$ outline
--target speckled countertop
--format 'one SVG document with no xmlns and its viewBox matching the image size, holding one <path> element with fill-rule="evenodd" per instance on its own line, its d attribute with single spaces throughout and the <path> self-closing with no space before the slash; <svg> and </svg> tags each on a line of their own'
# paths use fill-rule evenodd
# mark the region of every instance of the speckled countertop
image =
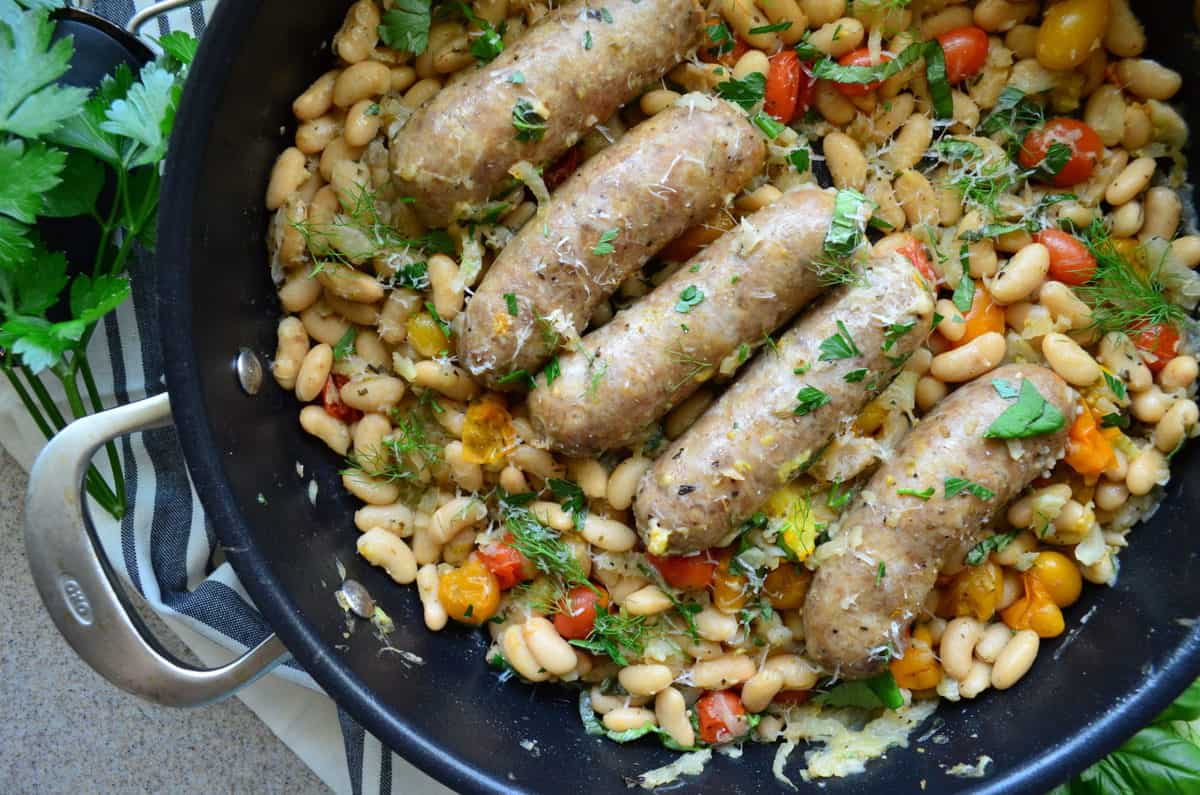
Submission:
<svg viewBox="0 0 1200 795">
<path fill-rule="evenodd" d="M 243 705 L 235 699 L 197 710 L 168 709 L 148 704 L 117 690 L 81 663 L 47 619 L 28 571 L 23 544 L 23 499 L 27 475 L 8 455 L 0 451 L 0 780 L 8 793 L 199 793 L 240 792 L 305 794 L 330 792 L 320 780 Z M 192 656 L 153 615 L 146 618 L 167 647 L 185 659 Z"/>
</svg>

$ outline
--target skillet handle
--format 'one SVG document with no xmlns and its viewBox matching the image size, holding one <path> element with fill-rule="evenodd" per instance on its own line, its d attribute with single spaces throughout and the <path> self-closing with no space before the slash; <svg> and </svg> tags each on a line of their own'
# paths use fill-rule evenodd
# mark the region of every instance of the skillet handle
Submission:
<svg viewBox="0 0 1200 795">
<path fill-rule="evenodd" d="M 126 29 L 130 34 L 138 35 L 141 27 L 154 18 L 178 8 L 199 2 L 199 0 L 162 0 L 143 9 L 132 16 L 126 25 Z"/>
<path fill-rule="evenodd" d="M 25 507 L 26 550 L 35 584 L 57 628 L 80 657 L 102 676 L 125 691 L 163 706 L 198 706 L 220 700 L 267 672 L 288 655 L 281 641 L 274 634 L 237 659 L 221 667 L 207 670 L 195 668 L 169 654 L 153 637 L 121 588 L 116 585 L 116 575 L 97 540 L 86 505 L 83 483 L 89 462 L 100 447 L 118 436 L 171 424 L 170 399 L 166 393 L 80 419 L 56 435 L 39 455 L 31 472 Z"/>
</svg>

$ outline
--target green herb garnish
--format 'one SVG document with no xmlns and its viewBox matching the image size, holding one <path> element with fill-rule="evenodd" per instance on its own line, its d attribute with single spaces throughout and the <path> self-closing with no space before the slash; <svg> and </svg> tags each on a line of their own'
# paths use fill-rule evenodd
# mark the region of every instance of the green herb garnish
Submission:
<svg viewBox="0 0 1200 795">
<path fill-rule="evenodd" d="M 793 411 L 794 414 L 800 416 L 806 415 L 831 402 L 831 397 L 816 387 L 810 386 L 805 386 L 798 392 L 797 397 L 798 404 Z"/>
<path fill-rule="evenodd" d="M 540 115 L 532 102 L 525 98 L 519 98 L 514 105 L 512 112 L 512 123 L 517 132 L 516 141 L 541 141 L 545 134 L 547 128 L 546 119 Z"/>
<path fill-rule="evenodd" d="M 836 324 L 838 328 L 838 332 L 822 341 L 819 347 L 820 354 L 819 361 L 833 361 L 847 359 L 861 356 L 862 352 L 857 346 L 842 321 L 838 320 Z"/>
<path fill-rule="evenodd" d="M 1022 380 L 1017 401 L 1006 409 L 991 425 L 983 435 L 987 438 L 1012 439 L 1031 437 L 1056 432 L 1065 427 L 1065 418 L 1061 411 L 1047 401 L 1029 380 Z"/>
<path fill-rule="evenodd" d="M 1017 535 L 1017 530 L 1006 533 L 1000 533 L 982 540 L 969 550 L 965 558 L 966 564 L 974 566 L 981 565 L 988 557 L 991 552 L 1004 550 Z"/>
<path fill-rule="evenodd" d="M 944 482 L 944 492 L 947 499 L 955 497 L 962 493 L 967 492 L 984 501 L 990 500 L 996 495 L 993 491 L 969 479 L 957 477 L 947 477 Z"/>
</svg>

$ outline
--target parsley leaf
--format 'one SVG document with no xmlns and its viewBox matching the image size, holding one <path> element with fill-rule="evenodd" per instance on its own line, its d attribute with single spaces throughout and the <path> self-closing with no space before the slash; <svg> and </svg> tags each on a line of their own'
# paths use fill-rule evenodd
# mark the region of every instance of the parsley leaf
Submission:
<svg viewBox="0 0 1200 795">
<path fill-rule="evenodd" d="M 993 387 L 999 396 L 1007 400 L 1015 399 L 1019 396 L 1019 391 L 1011 382 L 1004 379 L 993 379 L 992 382 Z"/>
<path fill-rule="evenodd" d="M 128 169 L 158 162 L 165 154 L 178 99 L 176 76 L 152 62 L 141 70 L 139 81 L 131 86 L 125 98 L 115 100 L 108 109 L 105 121 L 99 126 L 103 131 L 129 139 L 121 151 L 121 161 Z"/>
<path fill-rule="evenodd" d="M 357 335 L 357 328 L 351 325 L 333 348 L 333 354 L 335 361 L 340 361 L 349 357 L 354 351 L 354 346 Z"/>
<path fill-rule="evenodd" d="M 833 361 L 847 359 L 861 356 L 862 352 L 857 346 L 842 321 L 838 319 L 836 323 L 839 331 L 821 342 L 819 348 L 820 354 L 819 361 Z"/>
<path fill-rule="evenodd" d="M 880 561 L 877 566 L 874 582 L 875 586 L 878 587 L 886 575 L 886 565 L 884 562 Z"/>
<path fill-rule="evenodd" d="M 441 331 L 446 340 L 450 340 L 453 333 L 449 323 L 442 319 L 433 303 L 429 301 L 425 301 L 425 307 Z"/>
<path fill-rule="evenodd" d="M 1109 389 L 1118 400 L 1123 401 L 1127 398 L 1127 388 L 1124 382 L 1119 378 L 1105 369 L 1102 373 L 1105 381 Z"/>
<path fill-rule="evenodd" d="M 842 378 L 848 383 L 858 383 L 864 380 L 869 371 L 865 368 L 860 368 L 846 373 Z"/>
<path fill-rule="evenodd" d="M 969 312 L 973 304 L 975 292 L 975 284 L 970 275 L 964 272 L 960 279 L 958 284 L 955 289 L 952 297 L 952 301 L 955 307 L 961 312 L 965 313 Z"/>
<path fill-rule="evenodd" d="M 916 320 L 908 323 L 894 323 L 885 328 L 884 341 L 881 347 L 882 351 L 886 352 L 891 350 L 899 339 L 914 329 L 916 325 Z"/>
<path fill-rule="evenodd" d="M 981 565 L 993 551 L 1000 551 L 1006 548 L 1017 535 L 1017 530 L 1006 533 L 1000 533 L 989 537 L 982 540 L 969 550 L 965 558 L 966 564 L 974 566 Z"/>
<path fill-rule="evenodd" d="M 834 707 L 856 707 L 866 709 L 877 709 L 881 707 L 896 709 L 903 706 L 904 699 L 891 673 L 887 671 L 868 680 L 848 681 L 842 682 L 827 691 L 816 694 L 812 699 L 813 703 Z"/>
<path fill-rule="evenodd" d="M 604 256 L 613 254 L 615 250 L 613 242 L 617 237 L 619 233 L 619 228 L 611 228 L 603 232 L 597 244 L 592 250 L 593 255 L 600 256 Z"/>
<path fill-rule="evenodd" d="M 689 285 L 679 294 L 679 299 L 674 308 L 676 312 L 684 314 L 689 314 L 694 307 L 702 303 L 705 299 L 704 293 L 694 285 Z"/>
<path fill-rule="evenodd" d="M 776 119 L 762 110 L 752 115 L 751 120 L 769 140 L 774 140 L 786 129 L 786 125 Z"/>
<path fill-rule="evenodd" d="M 952 498 L 964 492 L 970 493 L 981 500 L 987 501 L 992 499 L 995 495 L 993 491 L 966 478 L 952 477 L 947 477 L 944 482 L 945 498 Z"/>
<path fill-rule="evenodd" d="M 588 501 L 581 487 L 570 481 L 562 479 L 551 478 L 547 480 L 547 484 L 556 498 L 560 500 L 562 508 L 570 512 L 577 530 L 582 530 L 588 511 Z"/>
<path fill-rule="evenodd" d="M 1045 156 L 1037 166 L 1040 171 L 1050 177 L 1057 176 L 1071 159 L 1073 151 L 1069 145 L 1056 140 L 1048 148 Z"/>
<path fill-rule="evenodd" d="M 70 37 L 63 37 L 51 44 L 55 26 L 45 8 L 23 10 L 11 2 L 0 3 L 0 95 L 0 132 L 7 132 L 31 139 L 51 133 L 65 120 L 78 112 L 88 96 L 87 89 L 54 85 L 67 72 L 74 48 Z"/>
<path fill-rule="evenodd" d="M 430 0 L 396 0 L 392 8 L 383 14 L 378 31 L 381 41 L 390 48 L 415 55 L 419 55 L 427 49 L 431 23 Z"/>
<path fill-rule="evenodd" d="M 0 213 L 26 224 L 32 224 L 43 208 L 43 195 L 60 184 L 60 175 L 66 163 L 66 154 L 62 151 L 48 147 L 39 141 L 27 144 L 16 137 L 5 141 L 0 141 Z"/>
<path fill-rule="evenodd" d="M 750 72 L 742 80 L 732 79 L 717 84 L 716 89 L 719 96 L 740 106 L 747 111 L 763 100 L 766 82 L 765 76 L 759 72 Z"/>
<path fill-rule="evenodd" d="M 810 167 L 810 153 L 808 149 L 800 148 L 789 153 L 788 160 L 798 173 L 802 174 L 808 171 Z"/>
<path fill-rule="evenodd" d="M 547 386 L 552 385 L 557 378 L 561 375 L 561 367 L 559 359 L 556 355 L 549 360 L 543 372 L 545 377 Z"/>
<path fill-rule="evenodd" d="M 831 397 L 819 389 L 810 385 L 804 387 L 798 392 L 797 397 L 798 404 L 793 411 L 794 415 L 801 416 L 806 415 L 831 402 Z"/>
<path fill-rule="evenodd" d="M 1020 389 L 1017 401 L 1006 409 L 991 425 L 983 435 L 987 438 L 1010 439 L 1031 437 L 1056 432 L 1062 429 L 1066 423 L 1065 418 L 1059 409 L 1047 401 L 1029 380 L 1023 380 Z"/>
<path fill-rule="evenodd" d="M 512 125 L 517 130 L 516 141 L 540 141 L 544 137 L 547 126 L 545 118 L 538 113 L 533 103 L 528 98 L 519 98 L 514 105 L 512 112 Z"/>
<path fill-rule="evenodd" d="M 519 308 L 517 298 L 514 293 L 504 293 L 503 297 L 505 301 L 508 314 L 515 317 L 519 315 Z"/>
<path fill-rule="evenodd" d="M 918 498 L 927 502 L 934 495 L 935 491 L 934 487 L 929 487 L 925 489 L 920 490 L 909 488 L 898 488 L 896 494 L 903 496 L 910 496 Z"/>
<path fill-rule="evenodd" d="M 749 34 L 754 35 L 764 33 L 786 31 L 792 26 L 792 22 L 786 20 L 776 23 L 754 27 L 749 30 Z"/>
</svg>

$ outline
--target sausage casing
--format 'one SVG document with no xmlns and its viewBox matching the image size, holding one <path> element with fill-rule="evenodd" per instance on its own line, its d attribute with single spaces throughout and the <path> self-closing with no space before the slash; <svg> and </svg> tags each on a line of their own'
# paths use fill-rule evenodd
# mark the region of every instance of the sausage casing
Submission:
<svg viewBox="0 0 1200 795">
<path fill-rule="evenodd" d="M 738 532 L 739 524 L 759 509 L 772 492 L 812 464 L 838 432 L 846 430 L 866 403 L 885 387 L 928 334 L 933 311 L 933 291 L 907 257 L 893 254 L 868 262 L 857 283 L 839 288 L 792 326 L 770 350 L 764 350 L 731 388 L 685 433 L 662 453 L 640 483 L 635 505 L 638 528 L 651 554 L 681 553 L 719 545 Z M 834 335 L 850 338 L 859 354 L 837 359 L 822 352 L 822 346 Z M 798 397 L 808 396 L 807 412 Z M 867 370 L 861 379 L 855 371 Z"/>
<path fill-rule="evenodd" d="M 690 94 L 676 106 L 657 114 L 590 159 L 555 193 L 545 211 L 531 219 L 497 257 L 465 311 L 458 352 L 462 362 L 475 377 L 492 388 L 504 388 L 503 377 L 520 369 L 535 374 L 559 346 L 585 326 L 594 309 L 665 244 L 710 214 L 761 170 L 766 152 L 763 140 L 739 109 L 725 101 Z"/>
<path fill-rule="evenodd" d="M 723 360 L 745 345 L 745 353 L 825 289 L 817 264 L 832 215 L 833 195 L 815 188 L 792 191 L 747 218 L 685 264 L 654 291 L 582 339 L 582 350 L 560 357 L 561 375 L 547 387 L 539 386 L 529 396 L 530 418 L 554 449 L 579 457 L 634 443 L 647 427 L 716 374 Z M 688 291 L 703 298 L 695 306 L 680 299 Z M 591 385 L 590 375 L 598 365 L 605 367 L 604 376 Z"/>
<path fill-rule="evenodd" d="M 703 17 L 696 0 L 608 0 L 601 9 L 581 0 L 553 10 L 492 61 L 445 87 L 431 102 L 416 111 L 391 143 L 391 161 L 401 195 L 414 197 L 413 208 L 427 225 L 444 227 L 468 206 L 481 204 L 509 177 L 508 170 L 521 159 L 537 165 L 547 164 L 570 148 L 588 131 L 656 81 L 695 46 Z M 513 108 L 523 99 L 544 118 L 545 128 L 539 139 L 518 140 Z"/>
<path fill-rule="evenodd" d="M 963 386 L 941 401 L 911 432 L 894 455 L 880 467 L 841 520 L 836 538 L 817 552 L 820 561 L 804 609 L 805 636 L 809 658 L 847 678 L 869 676 L 882 670 L 889 655 L 902 654 L 904 631 L 920 609 L 948 555 L 978 540 L 995 516 L 1033 480 L 1062 457 L 1068 428 L 1075 413 L 1076 393 L 1049 369 L 1033 365 L 1005 365 Z M 998 394 L 997 380 L 1017 389 L 1025 379 L 1067 419 L 1061 431 L 1009 442 L 983 437 L 986 430 L 1014 401 Z M 946 498 L 946 478 L 965 478 L 995 494 L 985 500 L 967 490 Z M 928 500 L 898 494 L 896 489 L 930 490 L 934 493 Z"/>
</svg>

